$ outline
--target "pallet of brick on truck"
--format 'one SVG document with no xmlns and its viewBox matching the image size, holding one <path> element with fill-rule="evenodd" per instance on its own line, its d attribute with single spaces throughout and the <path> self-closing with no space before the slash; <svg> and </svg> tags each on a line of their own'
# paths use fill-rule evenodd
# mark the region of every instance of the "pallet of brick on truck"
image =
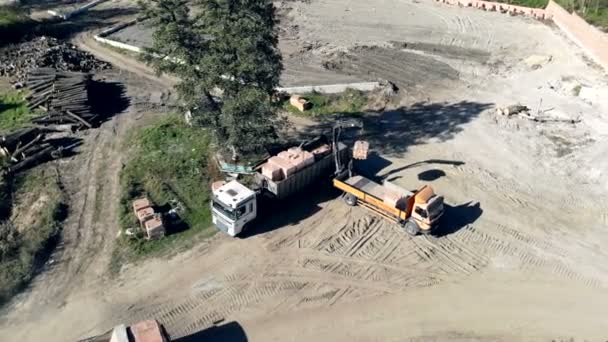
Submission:
<svg viewBox="0 0 608 342">
<path fill-rule="evenodd" d="M 305 151 L 298 147 L 294 147 L 287 150 L 288 156 L 289 154 L 288 160 L 296 167 L 298 171 L 314 163 L 314 155 L 307 151 Z"/>
<path fill-rule="evenodd" d="M 261 170 L 262 174 L 269 179 L 273 181 L 279 181 L 283 179 L 283 172 L 281 168 L 276 165 L 269 162 L 267 162 L 262 165 Z"/>
<path fill-rule="evenodd" d="M 297 171 L 297 168 L 288 161 L 278 156 L 274 156 L 270 158 L 269 158 L 268 162 L 276 166 L 281 169 L 285 178 L 289 177 Z"/>
</svg>

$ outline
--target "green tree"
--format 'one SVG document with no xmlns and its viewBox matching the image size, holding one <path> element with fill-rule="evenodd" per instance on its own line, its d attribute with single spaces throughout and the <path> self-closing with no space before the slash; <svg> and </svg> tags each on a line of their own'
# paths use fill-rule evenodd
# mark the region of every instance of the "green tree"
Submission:
<svg viewBox="0 0 608 342">
<path fill-rule="evenodd" d="M 274 139 L 273 129 L 278 122 L 272 100 L 282 69 L 281 56 L 277 47 L 278 38 L 274 28 L 276 23 L 275 10 L 271 2 L 267 0 L 150 0 L 139 2 L 154 29 L 153 47 L 147 48 L 143 58 L 160 73 L 172 73 L 182 80 L 176 88 L 186 108 L 190 110 L 198 123 L 212 130 L 219 145 L 232 150 L 235 155 L 249 152 Z"/>
</svg>

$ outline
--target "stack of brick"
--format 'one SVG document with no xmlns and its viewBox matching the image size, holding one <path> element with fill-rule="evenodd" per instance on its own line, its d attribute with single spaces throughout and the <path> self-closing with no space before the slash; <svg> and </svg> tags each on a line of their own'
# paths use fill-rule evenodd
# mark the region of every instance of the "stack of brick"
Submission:
<svg viewBox="0 0 608 342">
<path fill-rule="evenodd" d="M 383 199 L 385 204 L 391 207 L 396 208 L 400 208 L 403 206 L 404 198 L 400 193 L 386 189 L 385 188 L 384 197 Z"/>
<path fill-rule="evenodd" d="M 278 156 L 286 160 L 294 166 L 295 166 L 298 171 L 308 166 L 313 164 L 315 160 L 313 154 L 307 151 L 305 151 L 298 147 L 294 147 L 289 149 L 278 154 Z"/>
<path fill-rule="evenodd" d="M 369 151 L 369 142 L 360 140 L 355 142 L 353 152 L 353 158 L 356 159 L 363 160 L 367 159 Z"/>
<path fill-rule="evenodd" d="M 314 164 L 315 160 L 315 156 L 312 152 L 305 151 L 298 147 L 295 147 L 281 152 L 276 156 L 269 158 L 267 163 L 263 164 L 261 168 L 261 171 L 263 175 L 273 181 L 279 181 L 289 177 L 298 171 L 310 165 Z M 323 152 L 321 149 L 319 152 Z"/>
<path fill-rule="evenodd" d="M 407 205 L 408 198 L 411 194 L 410 192 L 397 185 L 385 180 L 383 183 L 384 193 L 384 203 L 390 206 L 401 210 L 405 210 Z"/>
<path fill-rule="evenodd" d="M 145 221 L 144 226 L 146 233 L 148 239 L 157 239 L 162 238 L 165 234 L 165 228 L 163 224 L 162 218 L 159 214 L 155 214 L 153 217 Z"/>
<path fill-rule="evenodd" d="M 312 106 L 312 104 L 304 98 L 303 98 L 299 95 L 292 95 L 290 98 L 290 105 L 291 105 L 296 108 L 300 111 L 303 112 L 306 110 L 310 109 Z"/>
<path fill-rule="evenodd" d="M 162 237 L 165 235 L 165 228 L 162 221 L 162 217 L 158 214 L 156 214 L 152 206 L 150 201 L 146 198 L 141 198 L 133 201 L 133 209 L 136 216 L 143 230 L 147 239 L 154 239 Z"/>
<path fill-rule="evenodd" d="M 270 158 L 269 157 L 268 163 L 281 170 L 281 178 L 285 178 L 289 177 L 294 174 L 297 170 L 298 169 L 287 160 L 279 156 L 274 156 Z"/>
<path fill-rule="evenodd" d="M 270 162 L 266 162 L 268 163 L 263 164 L 261 170 L 263 175 L 273 181 L 279 181 L 283 179 L 283 170 L 278 166 L 277 165 Z"/>
</svg>

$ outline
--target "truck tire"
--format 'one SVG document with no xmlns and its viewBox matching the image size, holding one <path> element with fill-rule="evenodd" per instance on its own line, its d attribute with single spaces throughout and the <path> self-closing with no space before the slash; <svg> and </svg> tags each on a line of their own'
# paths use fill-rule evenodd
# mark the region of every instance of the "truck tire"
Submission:
<svg viewBox="0 0 608 342">
<path fill-rule="evenodd" d="M 355 206 L 357 203 L 357 198 L 353 195 L 349 193 L 345 193 L 344 195 L 344 199 L 345 203 L 349 205 L 350 206 Z"/>
<path fill-rule="evenodd" d="M 407 220 L 404 225 L 404 229 L 406 232 L 407 233 L 412 236 L 415 236 L 419 234 L 420 230 L 417 224 L 414 222 L 410 220 Z"/>
</svg>

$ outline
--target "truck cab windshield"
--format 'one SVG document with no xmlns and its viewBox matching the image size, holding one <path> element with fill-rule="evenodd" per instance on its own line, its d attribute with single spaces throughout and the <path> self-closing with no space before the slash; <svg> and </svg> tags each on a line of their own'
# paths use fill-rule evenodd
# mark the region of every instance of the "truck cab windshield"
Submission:
<svg viewBox="0 0 608 342">
<path fill-rule="evenodd" d="M 213 208 L 220 212 L 222 214 L 230 219 L 235 220 L 236 218 L 236 214 L 234 210 L 226 206 L 225 206 L 220 202 L 215 199 L 214 199 L 212 203 L 213 203 Z"/>
</svg>

